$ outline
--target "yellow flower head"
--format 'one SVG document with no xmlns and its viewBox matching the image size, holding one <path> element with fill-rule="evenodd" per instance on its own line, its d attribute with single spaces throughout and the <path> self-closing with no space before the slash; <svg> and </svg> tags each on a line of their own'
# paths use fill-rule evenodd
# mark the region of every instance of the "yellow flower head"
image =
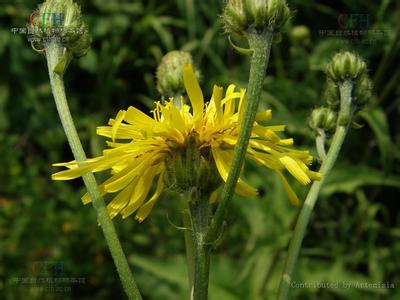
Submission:
<svg viewBox="0 0 400 300">
<path fill-rule="evenodd" d="M 78 164 L 76 161 L 54 164 L 54 166 L 64 166 L 69 169 L 52 175 L 53 180 L 70 180 L 81 176 L 89 172 L 98 172 L 111 169 L 111 177 L 98 186 L 102 194 L 116 193 L 115 197 L 107 206 L 111 219 L 120 213 L 124 219 L 136 211 L 136 219 L 141 222 L 148 216 L 164 187 L 168 174 L 168 163 L 176 151 L 182 151 L 189 141 L 194 139 L 199 151 L 205 151 L 209 153 L 221 178 L 226 181 L 231 164 L 243 113 L 243 106 L 245 93 L 245 89 L 235 90 L 235 85 L 230 85 L 224 93 L 222 87 L 214 86 L 211 100 L 205 104 L 203 94 L 190 64 L 183 67 L 184 84 L 193 110 L 181 100 L 181 107 L 174 106 L 171 98 L 165 105 L 157 101 L 152 118 L 133 107 L 119 111 L 115 119 L 109 119 L 109 126 L 98 127 L 97 134 L 110 138 L 107 142 L 109 148 L 103 151 L 103 155 Z M 301 183 L 305 185 L 320 178 L 320 174 L 309 170 L 307 166 L 312 159 L 308 151 L 293 150 L 287 147 L 293 144 L 293 139 L 281 139 L 276 133 L 284 130 L 284 125 L 262 126 L 256 122 L 271 120 L 271 110 L 257 113 L 246 157 L 277 172 L 282 181 L 292 203 L 297 204 L 298 199 L 282 173 L 285 169 Z M 245 196 L 257 195 L 256 189 L 239 179 L 235 192 Z M 91 202 L 87 193 L 82 199 L 85 204 Z M 149 195 L 154 180 L 158 181 L 154 191 Z"/>
</svg>

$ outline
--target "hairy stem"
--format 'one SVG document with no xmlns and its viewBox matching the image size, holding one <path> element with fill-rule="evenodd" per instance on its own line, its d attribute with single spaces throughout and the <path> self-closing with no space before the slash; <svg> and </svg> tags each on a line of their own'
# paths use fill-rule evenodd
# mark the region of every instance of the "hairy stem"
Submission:
<svg viewBox="0 0 400 300">
<path fill-rule="evenodd" d="M 287 299 L 291 284 L 294 270 L 296 265 L 304 236 L 308 224 L 314 207 L 321 189 L 325 181 L 337 158 L 344 141 L 351 120 L 351 115 L 348 115 L 351 110 L 351 100 L 352 82 L 348 80 L 339 85 L 341 101 L 341 106 L 335 133 L 333 137 L 332 143 L 319 171 L 323 178 L 319 181 L 314 181 L 310 189 L 302 208 L 296 224 L 292 238 L 289 245 L 288 253 L 286 258 L 285 265 L 280 284 L 278 294 L 278 299 L 283 300 Z M 348 119 L 347 123 L 344 123 L 344 119 Z"/>
<path fill-rule="evenodd" d="M 219 236 L 219 232 L 225 218 L 227 206 L 233 196 L 236 184 L 239 178 L 240 172 L 244 163 L 245 156 L 260 99 L 265 74 L 269 59 L 273 35 L 273 31 L 267 30 L 262 32 L 251 30 L 247 33 L 247 37 L 250 47 L 253 51 L 250 64 L 250 72 L 243 117 L 238 137 L 237 143 L 234 149 L 234 156 L 227 180 L 223 190 L 221 199 L 218 202 L 218 206 L 213 219 L 208 240 L 213 241 Z"/>
<path fill-rule="evenodd" d="M 194 264 L 193 283 L 191 293 L 191 300 L 206 300 L 208 297 L 209 269 L 210 265 L 210 245 L 207 241 L 207 235 L 209 228 L 210 209 L 208 197 L 203 196 L 200 191 L 194 188 L 190 191 L 189 200 L 189 208 L 192 226 L 193 253 L 194 259 Z"/>
<path fill-rule="evenodd" d="M 184 203 L 184 211 L 182 212 L 182 216 L 183 226 L 185 227 L 184 234 L 185 245 L 186 255 L 187 264 L 188 278 L 189 287 L 192 287 L 193 283 L 194 265 L 194 251 L 193 246 L 192 231 L 191 226 L 192 228 L 190 214 L 188 205 L 188 201 L 185 197 L 185 199 L 182 199 Z"/>
<path fill-rule="evenodd" d="M 91 198 L 92 202 L 97 214 L 98 220 L 103 231 L 104 235 L 112 256 L 125 291 L 129 299 L 142 299 L 131 272 L 125 255 L 122 248 L 113 224 L 108 214 L 104 201 L 99 193 L 94 175 L 91 172 L 83 176 L 84 183 Z M 65 92 L 63 78 L 58 74 L 53 71 L 62 56 L 63 50 L 62 46 L 55 42 L 51 42 L 45 47 L 49 74 L 52 91 L 59 115 L 60 119 L 75 159 L 78 163 L 87 159 L 83 149 L 72 118 L 68 105 Z"/>
<path fill-rule="evenodd" d="M 207 241 L 207 234 L 209 229 L 210 209 L 208 197 L 202 195 L 198 189 L 194 188 L 189 192 L 189 198 L 188 196 L 190 216 L 192 223 L 192 237 L 194 249 L 193 250 L 194 263 L 193 282 L 191 294 L 191 300 L 206 300 L 208 297 L 208 279 L 210 271 L 210 254 L 211 250 L 210 245 Z"/>
</svg>

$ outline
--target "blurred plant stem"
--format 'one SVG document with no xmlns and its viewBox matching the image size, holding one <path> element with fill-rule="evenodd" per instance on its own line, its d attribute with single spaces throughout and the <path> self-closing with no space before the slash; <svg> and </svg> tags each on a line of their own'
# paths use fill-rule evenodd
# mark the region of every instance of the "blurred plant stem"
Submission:
<svg viewBox="0 0 400 300">
<path fill-rule="evenodd" d="M 400 44 L 399 37 L 400 39 L 400 22 L 396 28 L 396 31 L 392 41 L 391 42 L 386 53 L 385 54 L 382 58 L 378 66 L 379 66 L 374 76 L 373 81 L 373 85 L 377 91 L 378 90 L 381 89 L 380 88 L 385 75 L 386 75 L 388 70 L 392 65 L 392 63 L 396 56 L 397 55 Z M 378 101 L 383 102 L 383 98 L 381 94 L 378 100 Z"/>
<path fill-rule="evenodd" d="M 281 80 L 285 78 L 285 73 L 280 46 L 278 43 L 274 43 L 272 46 L 272 48 L 274 63 L 276 71 L 276 74 L 277 78 Z"/>
<path fill-rule="evenodd" d="M 125 255 L 122 248 L 112 221 L 109 217 L 107 209 L 103 200 L 99 192 L 95 178 L 92 173 L 87 173 L 83 178 L 87 190 L 92 200 L 93 206 L 96 211 L 98 219 L 115 264 L 123 286 L 129 299 L 142 299 L 131 272 Z M 61 122 L 68 140 L 70 147 L 77 162 L 82 162 L 86 160 L 86 156 L 81 143 L 72 118 L 67 102 L 62 74 L 57 74 L 54 70 L 62 58 L 64 49 L 59 43 L 54 41 L 47 44 L 45 48 L 47 62 L 51 86 L 54 98 Z"/>
<path fill-rule="evenodd" d="M 197 188 L 193 188 L 188 194 L 188 199 L 191 223 L 192 227 L 193 254 L 194 264 L 193 282 L 191 290 L 191 299 L 196 300 L 206 300 L 208 296 L 209 268 L 210 264 L 210 253 L 211 249 L 210 245 L 207 241 L 207 235 L 209 228 L 210 213 L 209 196 L 204 195 Z"/>
<path fill-rule="evenodd" d="M 273 31 L 269 29 L 265 29 L 261 32 L 254 29 L 250 29 L 246 34 L 252 53 L 250 65 L 250 73 L 244 110 L 244 114 L 238 137 L 237 143 L 234 150 L 234 156 L 227 180 L 223 190 L 221 199 L 218 202 L 218 206 L 211 224 L 211 229 L 208 238 L 209 242 L 215 241 L 219 235 L 222 225 L 226 215 L 227 206 L 233 196 L 236 184 L 238 180 L 242 168 L 256 113 L 260 100 L 260 95 L 262 90 L 266 69 L 268 65 L 273 37 Z"/>
<path fill-rule="evenodd" d="M 351 122 L 352 109 L 351 104 L 351 95 L 353 84 L 350 80 L 346 80 L 339 84 L 340 94 L 340 109 L 335 133 L 330 147 L 326 156 L 323 160 L 320 170 L 319 171 L 323 178 L 319 181 L 314 181 L 310 189 L 299 215 L 289 247 L 281 280 L 278 293 L 278 300 L 287 300 L 294 271 L 298 258 L 305 232 L 311 216 L 311 214 L 318 198 L 319 193 L 330 171 L 334 165 L 346 136 L 349 125 Z"/>
</svg>

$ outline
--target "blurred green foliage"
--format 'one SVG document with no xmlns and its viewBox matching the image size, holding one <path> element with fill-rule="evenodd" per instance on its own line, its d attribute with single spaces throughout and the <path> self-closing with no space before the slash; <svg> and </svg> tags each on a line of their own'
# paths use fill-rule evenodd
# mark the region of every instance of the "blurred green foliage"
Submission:
<svg viewBox="0 0 400 300">
<path fill-rule="evenodd" d="M 329 58 L 339 49 L 357 50 L 367 61 L 375 86 L 373 104 L 362 113 L 357 121 L 363 128 L 351 131 L 332 174 L 317 205 L 306 237 L 296 273 L 296 282 L 395 283 L 396 289 L 375 288 L 323 289 L 312 288 L 292 289 L 293 299 L 400 299 L 400 216 L 399 212 L 400 158 L 399 146 L 400 78 L 399 62 L 400 6 L 395 0 L 334 2 L 327 4 L 314 0 L 294 0 L 288 2 L 295 13 L 283 32 L 283 42 L 274 45 L 261 105 L 274 109 L 273 124 L 286 123 L 290 135 L 295 136 L 297 147 L 314 149 L 313 136 L 305 123 L 313 107 L 321 104 L 325 79 L 322 71 Z M 50 163 L 72 160 L 72 156 L 60 125 L 49 86 L 44 57 L 32 50 L 24 35 L 11 33 L 11 27 L 24 27 L 38 2 L 26 1 L 2 1 L 0 8 L 1 25 L 0 32 L 0 299 L 124 299 L 113 264 L 91 206 L 83 206 L 79 199 L 84 192 L 82 181 L 52 182 L 49 175 L 54 171 Z M 70 66 L 65 76 L 69 104 L 86 151 L 93 156 L 100 153 L 105 141 L 95 135 L 95 126 L 103 124 L 120 109 L 133 105 L 148 111 L 158 97 L 155 86 L 155 71 L 158 63 L 167 51 L 178 49 L 190 51 L 202 75 L 202 84 L 210 96 L 213 83 L 224 85 L 233 82 L 245 87 L 248 73 L 248 58 L 235 53 L 230 47 L 220 25 L 221 1 L 168 0 L 108 1 L 80 1 L 93 38 L 92 48 L 88 55 Z M 247 180 L 263 192 L 257 199 L 234 199 L 227 228 L 212 259 L 210 299 L 275 299 L 287 246 L 299 207 L 291 207 L 278 179 L 270 172 L 249 165 L 246 171 Z M 183 235 L 173 224 L 180 225 L 179 203 L 173 193 L 164 193 L 152 214 L 143 224 L 137 224 L 133 218 L 123 221 L 117 218 L 115 223 L 145 299 L 188 299 L 188 294 Z M 23 284 L 20 279 L 46 275 L 39 262 L 59 262 L 63 267 L 61 278 L 85 278 L 85 283 L 56 284 L 71 288 L 66 291 L 46 291 L 47 284 Z M 337 18 L 341 15 L 365 14 L 370 19 L 367 24 L 340 25 Z M 300 42 L 289 37 L 294 25 L 307 25 L 311 37 Z M 370 30 L 365 36 L 332 36 L 327 30 L 353 30 Z M 300 196 L 304 197 L 307 188 L 294 185 Z"/>
</svg>

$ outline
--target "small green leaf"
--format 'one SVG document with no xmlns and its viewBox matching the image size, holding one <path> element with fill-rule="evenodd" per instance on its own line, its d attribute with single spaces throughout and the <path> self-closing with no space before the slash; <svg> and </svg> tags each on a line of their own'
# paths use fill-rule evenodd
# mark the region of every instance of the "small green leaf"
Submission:
<svg viewBox="0 0 400 300">
<path fill-rule="evenodd" d="M 245 55 L 250 55 L 254 52 L 253 51 L 252 49 L 248 49 L 237 46 L 234 44 L 231 38 L 231 36 L 229 36 L 228 39 L 229 42 L 232 47 L 239 53 Z"/>
<path fill-rule="evenodd" d="M 64 53 L 63 55 L 55 67 L 54 66 L 53 72 L 59 75 L 59 76 L 63 76 L 64 73 L 72 59 L 72 56 L 69 51 L 64 51 Z"/>
</svg>

